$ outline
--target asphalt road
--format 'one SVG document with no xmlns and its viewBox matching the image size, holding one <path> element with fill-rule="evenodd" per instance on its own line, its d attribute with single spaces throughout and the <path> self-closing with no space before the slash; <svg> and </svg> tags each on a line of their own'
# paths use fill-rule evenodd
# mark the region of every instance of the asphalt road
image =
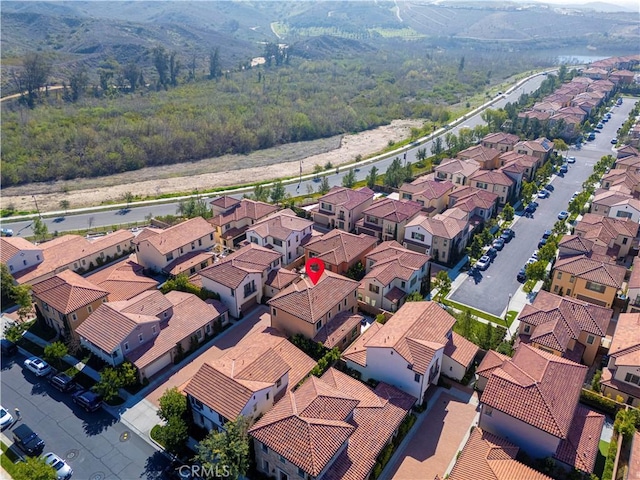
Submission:
<svg viewBox="0 0 640 480">
<path fill-rule="evenodd" d="M 44 453 L 52 451 L 67 461 L 74 471 L 72 478 L 86 480 L 159 480 L 163 478 L 162 473 L 169 463 L 166 457 L 137 435 L 131 432 L 115 418 L 103 410 L 89 414 L 72 403 L 70 395 L 61 393 L 51 387 L 45 379 L 41 379 L 22 368 L 23 356 L 18 355 L 10 359 L 3 357 L 1 381 L 2 391 L 1 403 L 12 415 L 15 407 L 21 409 L 22 421 L 4 430 L 4 435 L 11 439 L 11 429 L 21 423 L 29 425 L 45 442 Z"/>
<path fill-rule="evenodd" d="M 616 131 L 626 120 L 633 106 L 632 99 L 626 99 L 620 107 L 614 107 L 614 113 L 611 120 L 605 123 L 601 133 L 597 134 L 596 140 L 587 143 L 579 150 L 572 147 L 568 155 L 576 157 L 576 163 L 569 165 L 569 172 L 563 177 L 554 177 L 551 182 L 555 189 L 547 199 L 535 199 L 540 204 L 532 219 L 518 216 L 513 229 L 516 235 L 502 250 L 488 269 L 475 277 L 469 276 L 465 281 L 449 298 L 455 301 L 499 316 L 504 313 L 511 296 L 519 287 L 516 276 L 533 252 L 546 229 L 551 229 L 557 220 L 557 214 L 562 210 L 566 210 L 572 194 L 581 190 L 582 183 L 592 174 L 594 164 L 604 156 L 610 154 L 615 155 L 610 142 L 616 135 Z"/>
<path fill-rule="evenodd" d="M 119 209 L 97 212 L 89 212 L 44 219 L 49 232 L 60 232 L 89 229 L 93 227 L 112 227 L 117 230 L 120 224 L 138 222 L 143 223 L 149 215 L 158 216 L 177 213 L 179 202 L 165 204 L 137 207 L 123 210 Z M 546 77 L 541 74 L 532 78 L 521 86 L 494 102 L 491 108 L 503 108 L 508 102 L 516 102 L 523 93 L 529 93 L 535 91 Z M 364 180 L 370 172 L 371 167 L 375 165 L 379 172 L 384 172 L 396 156 L 393 156 L 360 166 L 356 174 L 357 180 Z M 29 237 L 33 235 L 31 228 L 32 220 L 2 222 L 2 227 L 12 229 L 15 235 Z M 307 192 L 307 185 L 311 185 L 316 191 L 319 184 L 310 179 L 285 185 L 286 191 L 293 196 L 298 196 Z M 463 127 L 472 127 L 485 123 L 479 113 L 463 120 L 448 131 L 456 133 Z M 431 155 L 432 140 L 421 143 L 419 146 L 406 150 L 406 160 L 413 163 L 417 162 L 417 152 L 419 148 L 424 148 Z M 339 173 L 328 175 L 329 185 L 334 186 L 342 184 L 342 179 L 348 171 L 347 167 L 339 169 Z M 244 192 L 237 192 L 230 195 L 237 198 L 241 198 Z M 396 155 L 404 161 L 404 152 Z"/>
</svg>

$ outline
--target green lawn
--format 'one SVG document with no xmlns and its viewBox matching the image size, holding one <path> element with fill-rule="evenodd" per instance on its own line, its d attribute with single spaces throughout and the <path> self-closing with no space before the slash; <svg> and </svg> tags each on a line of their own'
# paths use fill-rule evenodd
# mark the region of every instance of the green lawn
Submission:
<svg viewBox="0 0 640 480">
<path fill-rule="evenodd" d="M 468 310 L 475 316 L 492 322 L 497 325 L 504 327 L 505 325 L 505 320 L 501 318 L 479 310 L 473 308 L 451 300 L 446 299 L 441 302 L 452 307 L 460 311 Z M 509 321 L 509 314 L 507 314 L 507 321 L 509 326 L 517 314 L 517 312 L 511 311 L 508 313 L 515 314 Z"/>
<path fill-rule="evenodd" d="M 594 474 L 599 478 L 601 478 L 604 469 L 605 463 L 609 448 L 610 443 L 600 440 L 599 445 L 599 449 L 594 468 Z"/>
<path fill-rule="evenodd" d="M 19 458 L 3 441 L 0 446 L 2 450 L 2 455 L 0 455 L 0 463 L 3 469 L 12 476 L 15 474 L 15 463 Z"/>
</svg>

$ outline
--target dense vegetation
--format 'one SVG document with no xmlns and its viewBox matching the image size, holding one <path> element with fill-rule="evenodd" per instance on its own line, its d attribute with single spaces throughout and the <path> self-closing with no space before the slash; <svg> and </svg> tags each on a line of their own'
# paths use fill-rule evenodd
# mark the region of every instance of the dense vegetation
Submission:
<svg viewBox="0 0 640 480">
<path fill-rule="evenodd" d="M 419 118 L 445 124 L 449 117 L 447 106 L 461 101 L 474 93 L 483 92 L 494 80 L 496 70 L 507 76 L 526 65 L 515 59 L 506 66 L 497 64 L 497 57 L 437 58 L 429 54 L 403 55 L 377 51 L 362 58 L 334 60 L 306 60 L 298 58 L 277 66 L 231 72 L 212 80 L 199 80 L 173 87 L 162 85 L 166 90 L 137 89 L 133 94 L 129 89 L 101 91 L 97 98 L 85 91 L 73 96 L 51 93 L 32 109 L 20 103 L 4 109 L 2 127 L 2 186 L 60 179 L 100 176 L 152 166 L 185 162 L 232 153 L 243 153 L 284 143 L 302 141 L 373 128 L 397 118 Z"/>
</svg>

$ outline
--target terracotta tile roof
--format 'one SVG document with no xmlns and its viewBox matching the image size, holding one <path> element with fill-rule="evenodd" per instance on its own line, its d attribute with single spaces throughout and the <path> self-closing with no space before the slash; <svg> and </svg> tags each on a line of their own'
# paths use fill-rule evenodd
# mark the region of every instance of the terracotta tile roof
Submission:
<svg viewBox="0 0 640 480">
<path fill-rule="evenodd" d="M 640 432 L 636 432 L 634 435 L 631 446 L 630 458 L 628 464 L 628 480 L 640 480 Z"/>
<path fill-rule="evenodd" d="M 505 362 L 491 374 L 481 398 L 482 403 L 558 438 L 567 438 L 574 412 L 588 368 L 552 354 L 521 344 L 512 359 Z"/>
<path fill-rule="evenodd" d="M 449 192 L 453 191 L 455 188 L 455 184 L 447 180 L 443 181 L 436 181 L 438 180 L 422 177 L 419 178 L 410 183 L 405 183 L 399 188 L 401 198 L 404 191 L 416 195 L 420 195 L 430 200 L 435 199 L 439 199 Z"/>
<path fill-rule="evenodd" d="M 624 267 L 595 260 L 582 255 L 575 257 L 569 257 L 557 260 L 553 269 L 568 273 L 582 279 L 595 282 L 618 289 L 622 287 L 626 270 Z"/>
<path fill-rule="evenodd" d="M 438 214 L 431 218 L 423 215 L 418 215 L 405 226 L 416 226 L 416 225 L 420 226 L 433 235 L 439 237 L 449 239 L 453 239 L 467 228 L 467 222 L 463 220 L 459 220 L 442 214 Z"/>
<path fill-rule="evenodd" d="M 467 178 L 480 169 L 480 164 L 474 160 L 466 160 L 457 158 L 455 159 L 443 159 L 439 165 L 434 168 L 435 172 L 441 172 L 454 175 L 458 173 Z"/>
<path fill-rule="evenodd" d="M 343 263 L 350 263 L 374 247 L 377 243 L 377 239 L 369 235 L 363 234 L 356 235 L 336 229 L 328 233 L 319 237 L 312 238 L 305 246 L 305 252 L 307 255 L 312 251 L 314 257 L 319 258 L 328 264 L 337 266 Z"/>
<path fill-rule="evenodd" d="M 612 190 L 599 189 L 595 192 L 594 197 L 593 204 L 608 206 L 612 206 L 617 205 L 623 202 L 632 198 L 629 194 L 622 193 Z"/>
<path fill-rule="evenodd" d="M 602 374 L 600 382 L 602 386 L 606 386 L 632 396 L 636 398 L 640 398 L 640 387 L 618 379 L 614 377 L 614 370 L 607 368 L 602 369 Z"/>
<path fill-rule="evenodd" d="M 470 177 L 472 181 L 487 183 L 493 185 L 511 186 L 515 183 L 511 178 L 504 173 L 498 170 L 479 170 Z"/>
<path fill-rule="evenodd" d="M 570 107 L 565 107 L 561 109 L 560 108 L 560 112 L 580 116 L 583 118 L 586 116 L 587 112 L 579 107 L 569 106 Z"/>
<path fill-rule="evenodd" d="M 511 162 L 515 162 L 527 168 L 531 168 L 537 164 L 538 160 L 536 157 L 524 153 L 520 153 L 515 151 L 508 151 L 510 152 L 505 152 L 500 155 L 500 159 L 502 164 L 506 164 Z"/>
<path fill-rule="evenodd" d="M 164 312 L 172 308 L 172 303 L 167 295 L 163 295 L 159 290 L 150 290 L 142 293 L 137 296 L 125 301 L 113 302 L 108 303 L 124 313 L 130 313 L 134 314 L 158 316 Z"/>
<path fill-rule="evenodd" d="M 276 330 L 268 326 L 244 337 L 240 342 L 226 351 L 223 356 L 209 363 L 204 363 L 184 388 L 184 392 L 196 398 L 228 419 L 236 418 L 254 394 L 260 390 L 271 387 L 288 372 L 288 390 L 294 389 L 315 365 L 315 361 L 298 349 Z"/>
<path fill-rule="evenodd" d="M 520 139 L 517 135 L 501 132 L 494 132 L 496 133 L 491 133 L 485 136 L 481 141 L 483 144 L 486 143 L 506 145 L 514 146 Z"/>
<path fill-rule="evenodd" d="M 417 215 L 423 207 L 418 202 L 395 200 L 387 197 L 387 198 L 375 202 L 364 211 L 365 216 L 374 216 L 393 223 L 401 223 L 409 220 Z"/>
<path fill-rule="evenodd" d="M 287 287 L 269 301 L 269 305 L 310 323 L 314 323 L 325 316 L 332 309 L 345 298 L 357 291 L 359 282 L 347 278 L 326 270 L 314 286 L 308 277 Z"/>
<path fill-rule="evenodd" d="M 551 141 L 544 137 L 539 138 L 531 141 L 526 141 L 518 143 L 514 148 L 515 149 L 522 144 L 526 145 L 530 150 L 541 152 L 547 152 L 551 151 L 554 147 Z"/>
<path fill-rule="evenodd" d="M 638 232 L 640 224 L 629 219 L 621 220 L 591 213 L 587 213 L 582 218 L 575 226 L 575 233 L 589 239 L 597 239 L 602 241 L 606 246 L 617 240 L 618 235 L 635 238 Z"/>
<path fill-rule="evenodd" d="M 274 288 L 278 290 L 281 290 L 291 284 L 296 280 L 300 278 L 299 274 L 285 268 L 278 268 L 280 269 L 271 270 L 268 275 L 265 284 Z"/>
<path fill-rule="evenodd" d="M 108 300 L 112 301 L 127 300 L 147 290 L 155 289 L 159 285 L 157 281 L 144 275 L 144 268 L 129 258 L 125 258 L 108 267 L 100 270 L 86 277 L 88 281 L 108 291 Z"/>
<path fill-rule="evenodd" d="M 506 355 L 497 352 L 493 350 L 488 350 L 483 359 L 480 363 L 476 369 L 476 374 L 485 378 L 488 378 L 493 371 L 497 368 L 501 366 L 504 362 L 510 358 Z"/>
<path fill-rule="evenodd" d="M 617 150 L 617 159 L 619 160 L 623 158 L 625 158 L 629 156 L 640 156 L 640 150 L 630 145 L 624 145 L 624 146 Z"/>
<path fill-rule="evenodd" d="M 592 250 L 594 245 L 593 241 L 577 235 L 564 235 L 558 244 L 560 258 L 568 255 L 572 256 L 577 255 L 584 255 L 588 256 Z"/>
<path fill-rule="evenodd" d="M 280 211 L 248 228 L 246 232 L 254 232 L 263 239 L 270 237 L 282 240 L 286 240 L 292 233 L 300 232 L 301 234 L 306 229 L 310 229 L 313 224 L 312 221 L 297 216 L 290 210 L 285 211 Z"/>
<path fill-rule="evenodd" d="M 521 175 L 526 172 L 527 166 L 524 165 L 514 160 L 514 161 L 505 164 L 496 170 L 502 172 L 515 174 L 516 175 Z"/>
<path fill-rule="evenodd" d="M 567 438 L 561 440 L 554 457 L 564 463 L 579 470 L 589 473 L 593 472 L 599 449 L 599 443 L 605 418 L 604 415 L 595 412 L 582 405 L 578 404 L 574 416 Z"/>
<path fill-rule="evenodd" d="M 209 220 L 209 223 L 214 226 L 222 226 L 231 222 L 236 222 L 247 219 L 256 221 L 269 215 L 275 212 L 279 209 L 277 206 L 266 203 L 243 198 L 239 203 L 232 207 L 227 211 Z"/>
<path fill-rule="evenodd" d="M 363 279 L 376 279 L 384 285 L 389 285 L 396 278 L 402 280 L 408 281 L 415 272 L 425 267 L 430 258 L 428 255 L 417 253 L 404 248 L 398 243 L 394 241 L 388 241 L 380 244 L 366 256 L 366 265 L 368 266 L 371 260 L 375 262 L 373 266 Z"/>
<path fill-rule="evenodd" d="M 323 479 L 364 480 L 374 466 L 376 458 L 415 401 L 412 397 L 382 382 L 374 391 L 362 383 L 332 368 L 320 378 L 311 377 L 297 390 L 288 394 L 249 430 L 250 435 L 312 476 L 317 476 L 326 468 Z M 333 462 L 328 464 L 346 443 L 347 447 Z"/>
<path fill-rule="evenodd" d="M 541 121 L 548 120 L 551 115 L 549 112 L 544 112 L 532 110 L 520 112 L 518 114 L 518 118 L 532 118 L 537 119 Z M 519 144 L 514 145 L 514 149 L 518 148 Z M 521 143 L 526 143 L 524 142 L 518 142 Z"/>
<path fill-rule="evenodd" d="M 223 312 L 217 309 L 213 303 L 206 302 L 192 294 L 176 291 L 172 291 L 164 295 L 164 300 L 169 302 L 172 306 L 173 312 L 168 321 L 160 323 L 160 332 L 156 337 L 137 348 L 125 354 L 126 358 L 132 362 L 139 369 L 143 369 L 176 347 L 177 343 L 189 338 L 206 325 L 220 317 Z M 122 313 L 126 313 L 127 308 Z"/>
<path fill-rule="evenodd" d="M 366 345 L 371 338 L 377 334 L 382 327 L 382 324 L 377 322 L 373 322 L 366 331 L 351 344 L 348 349 L 343 352 L 342 357 L 366 368 Z"/>
<path fill-rule="evenodd" d="M 631 289 L 636 289 L 640 288 L 640 257 L 634 257 L 633 262 L 633 266 L 631 271 L 631 275 L 628 281 L 628 287 L 631 291 Z"/>
<path fill-rule="evenodd" d="M 450 199 L 453 199 L 455 202 L 453 206 L 468 212 L 472 211 L 476 208 L 485 209 L 490 209 L 497 203 L 499 196 L 495 193 L 469 186 L 463 186 L 450 195 Z"/>
<path fill-rule="evenodd" d="M 640 366 L 640 314 L 636 313 L 620 313 L 609 351 L 609 355 L 615 358 L 617 365 Z"/>
<path fill-rule="evenodd" d="M 180 223 L 142 239 L 138 236 L 133 242 L 139 245 L 143 242 L 147 242 L 152 247 L 162 255 L 172 252 L 203 237 L 214 233 L 214 229 L 206 220 L 201 217 L 196 217 Z"/>
<path fill-rule="evenodd" d="M 546 101 L 542 101 L 536 102 L 531 108 L 533 109 L 531 110 L 544 111 L 550 111 L 555 112 L 559 110 L 563 106 L 559 103 Z"/>
<path fill-rule="evenodd" d="M 32 293 L 42 301 L 46 303 L 62 314 L 69 314 L 98 300 L 107 298 L 108 292 L 70 270 L 66 270 L 44 281 L 37 283 L 32 286 Z"/>
<path fill-rule="evenodd" d="M 551 480 L 551 478 L 517 461 L 516 456 L 519 450 L 516 445 L 501 437 L 494 435 L 479 428 L 474 428 L 449 475 L 449 480 L 469 480 L 475 478 L 479 480 Z"/>
<path fill-rule="evenodd" d="M 203 251 L 190 251 L 187 253 L 180 256 L 163 268 L 163 272 L 169 275 L 176 276 L 182 273 L 187 272 L 193 267 L 197 266 L 204 262 L 211 263 L 214 259 L 214 253 Z"/>
<path fill-rule="evenodd" d="M 496 149 L 487 147 L 482 145 L 475 145 L 459 152 L 458 151 L 457 157 L 462 159 L 469 160 L 474 160 L 480 163 L 491 162 L 500 155 L 500 151 Z"/>
<path fill-rule="evenodd" d="M 329 192 L 318 199 L 320 203 L 323 202 L 338 206 L 341 206 L 347 210 L 351 210 L 373 199 L 374 193 L 373 191 L 365 187 L 355 190 L 338 186 L 334 186 Z"/>
<path fill-rule="evenodd" d="M 222 209 L 227 209 L 237 205 L 242 201 L 229 196 L 224 195 L 216 198 L 211 201 L 209 204 Z"/>
<path fill-rule="evenodd" d="M 313 338 L 313 341 L 322 343 L 325 347 L 331 349 L 335 347 L 345 347 L 339 343 L 346 335 L 348 343 L 351 338 L 347 334 L 357 327 L 359 333 L 361 320 L 365 318 L 358 314 L 354 314 L 348 311 L 342 311 L 322 327 Z"/>
<path fill-rule="evenodd" d="M 475 344 L 455 332 L 452 332 L 451 340 L 445 345 L 444 354 L 467 369 L 469 367 L 480 350 Z"/>
<path fill-rule="evenodd" d="M 403 305 L 366 344 L 366 348 L 392 348 L 408 362 L 413 365 L 412 371 L 425 375 L 435 352 L 440 349 L 444 349 L 449 340 L 448 336 L 456 320 L 435 302 L 426 301 L 424 302 L 408 302 Z"/>
<path fill-rule="evenodd" d="M 627 170 L 631 168 L 634 169 L 638 168 L 640 165 L 640 155 L 630 155 L 617 160 L 616 159 L 615 168 L 621 168 Z"/>
<path fill-rule="evenodd" d="M 64 235 L 38 245 L 42 251 L 43 261 L 34 268 L 27 269 L 13 274 L 16 281 L 21 284 L 30 283 L 45 275 L 85 258 L 96 255 L 100 252 L 119 244 L 131 242 L 134 237 L 132 233 L 126 230 L 119 230 L 95 239 L 89 239 L 76 235 Z"/>
<path fill-rule="evenodd" d="M 394 286 L 391 290 L 384 295 L 384 298 L 395 304 L 398 304 L 403 298 L 407 296 L 407 293 L 398 287 Z"/>
<path fill-rule="evenodd" d="M 230 288 L 237 288 L 242 282 L 249 272 L 262 273 L 269 268 L 271 264 L 281 258 L 280 252 L 274 251 L 258 245 L 251 243 L 229 255 L 221 261 L 200 271 L 200 275 L 213 281 Z"/>
<path fill-rule="evenodd" d="M 38 251 L 42 249 L 22 237 L 0 237 L 0 261 L 6 264 L 9 260 L 22 251 Z"/>
</svg>

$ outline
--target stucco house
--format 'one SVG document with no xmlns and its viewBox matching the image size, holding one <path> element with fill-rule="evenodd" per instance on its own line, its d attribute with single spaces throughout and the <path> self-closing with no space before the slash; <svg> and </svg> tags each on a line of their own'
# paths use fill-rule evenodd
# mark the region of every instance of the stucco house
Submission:
<svg viewBox="0 0 640 480">
<path fill-rule="evenodd" d="M 277 269 L 281 266 L 281 253 L 255 244 L 251 243 L 229 255 L 217 263 L 200 271 L 201 282 L 203 287 L 220 295 L 221 302 L 229 309 L 229 314 L 236 318 L 240 318 L 254 306 L 262 302 L 265 291 L 265 284 L 271 271 Z"/>
<path fill-rule="evenodd" d="M 449 205 L 448 209 L 457 208 L 466 213 L 469 221 L 474 228 L 490 219 L 496 213 L 499 197 L 497 194 L 469 186 L 459 188 L 450 195 Z"/>
<path fill-rule="evenodd" d="M 214 227 L 214 234 L 215 242 L 223 245 L 228 248 L 232 249 L 236 247 L 240 242 L 246 238 L 246 230 L 254 224 L 279 210 L 279 207 L 267 203 L 244 198 L 240 200 L 226 196 L 222 196 L 215 199 L 210 202 L 212 209 L 213 216 L 209 221 L 210 225 Z"/>
<path fill-rule="evenodd" d="M 553 142 L 544 137 L 542 137 L 535 140 L 528 140 L 517 143 L 514 147 L 515 152 L 532 156 L 538 159 L 538 169 L 547 160 L 548 160 L 553 150 L 554 146 Z"/>
<path fill-rule="evenodd" d="M 457 185 L 469 185 L 469 179 L 476 171 L 480 170 L 480 164 L 473 160 L 465 160 L 457 158 L 452 159 L 443 159 L 434 169 L 436 180 L 447 180 Z"/>
<path fill-rule="evenodd" d="M 499 198 L 499 204 L 503 205 L 510 201 L 511 198 L 515 191 L 516 183 L 509 175 L 499 170 L 479 170 L 469 177 L 469 185 L 476 188 L 485 190 L 496 194 Z"/>
<path fill-rule="evenodd" d="M 620 313 L 609 351 L 609 361 L 607 367 L 602 370 L 601 385 L 603 395 L 611 394 L 612 398 L 621 397 L 623 402 L 636 407 L 640 407 L 640 313 Z"/>
<path fill-rule="evenodd" d="M 304 247 L 306 261 L 312 258 L 318 258 L 324 262 L 326 270 L 334 273 L 345 274 L 348 270 L 359 262 L 364 266 L 364 259 L 366 254 L 374 248 L 378 240 L 374 237 L 363 233 L 356 235 L 337 229 L 321 236 L 315 237 L 308 241 Z"/>
<path fill-rule="evenodd" d="M 500 162 L 503 167 L 512 163 L 524 168 L 524 173 L 523 177 L 528 181 L 532 181 L 535 177 L 535 175 L 539 166 L 539 160 L 533 156 L 513 151 L 509 151 L 500 155 Z"/>
<path fill-rule="evenodd" d="M 597 214 L 613 218 L 629 219 L 637 224 L 640 220 L 640 201 L 632 196 L 630 192 L 622 192 L 615 190 L 598 189 L 595 193 L 591 206 L 590 211 Z"/>
<path fill-rule="evenodd" d="M 451 215 L 446 215 L 446 212 L 451 212 L 451 208 L 444 213 L 436 215 L 432 218 L 422 215 L 416 216 L 406 227 L 403 245 L 410 250 L 428 254 L 434 261 L 442 263 L 449 263 L 461 253 L 468 243 L 471 229 L 469 222 Z"/>
<path fill-rule="evenodd" d="M 321 478 L 325 480 L 364 480 L 368 478 L 381 451 L 392 439 L 416 399 L 415 398 L 381 381 L 374 389 L 331 367 L 319 378 L 311 376 L 296 391 L 288 393 L 248 431 L 253 443 L 257 469 L 264 474 L 278 480 Z"/>
<path fill-rule="evenodd" d="M 43 261 L 43 252 L 41 247 L 36 245 L 21 237 L 14 236 L 10 237 L 0 237 L 0 261 L 7 266 L 12 275 L 24 270 L 34 267 Z"/>
<path fill-rule="evenodd" d="M 481 145 L 487 148 L 498 150 L 499 152 L 503 152 L 512 151 L 514 146 L 521 140 L 517 135 L 503 132 L 495 132 L 487 135 L 481 140 Z"/>
<path fill-rule="evenodd" d="M 587 212 L 575 226 L 574 233 L 578 236 L 591 240 L 595 243 L 617 251 L 617 258 L 622 259 L 626 258 L 631 249 L 633 241 L 638 234 L 639 224 L 629 219 L 616 219 Z"/>
<path fill-rule="evenodd" d="M 286 288 L 267 302 L 271 310 L 271 326 L 289 336 L 299 334 L 309 339 L 322 343 L 328 348 L 338 347 L 341 351 L 359 336 L 361 316 L 357 315 L 357 291 L 359 282 L 325 271 L 315 285 L 306 277 Z"/>
<path fill-rule="evenodd" d="M 498 158 L 499 158 L 501 151 L 493 148 L 489 148 L 481 144 L 472 146 L 457 153 L 457 157 L 466 161 L 473 160 L 479 164 L 481 170 L 492 170 L 498 168 L 500 163 Z"/>
<path fill-rule="evenodd" d="M 327 193 L 319 198 L 318 202 L 318 207 L 311 211 L 314 223 L 330 229 L 337 228 L 351 233 L 355 228 L 355 223 L 362 218 L 364 211 L 373 203 L 374 192 L 366 187 L 354 190 L 345 187 L 335 186 Z"/>
<path fill-rule="evenodd" d="M 145 291 L 156 289 L 159 283 L 158 281 L 144 275 L 144 268 L 140 265 L 136 263 L 130 258 L 125 258 L 109 266 L 101 269 L 84 278 L 94 285 L 108 292 L 108 300 L 112 301 L 127 300 Z"/>
<path fill-rule="evenodd" d="M 628 282 L 628 290 L 627 295 L 629 299 L 629 302 L 627 310 L 628 313 L 640 313 L 640 257 L 637 256 L 633 258 L 633 264 Z"/>
<path fill-rule="evenodd" d="M 482 430 L 501 437 L 515 444 L 533 458 L 552 458 L 568 467 L 592 473 L 598 453 L 598 446 L 605 416 L 592 411 L 578 403 L 588 368 L 563 358 L 523 344 L 519 346 L 513 358 L 505 360 L 501 366 L 493 370 L 480 399 L 481 404 L 480 417 L 478 425 Z"/>
<path fill-rule="evenodd" d="M 401 201 L 386 197 L 386 198 L 375 202 L 363 212 L 364 216 L 356 224 L 356 234 L 364 233 L 376 238 L 381 241 L 395 240 L 400 242 L 404 238 L 405 226 L 409 222 L 419 214 L 423 206 L 413 201 Z"/>
<path fill-rule="evenodd" d="M 275 329 L 267 327 L 244 336 L 237 344 L 226 350 L 219 358 L 203 363 L 195 374 L 182 389 L 190 404 L 194 421 L 198 425 L 207 430 L 222 430 L 227 422 L 235 420 L 239 415 L 246 417 L 250 424 L 271 409 L 273 405 L 295 387 L 315 366 L 316 362 L 291 343 Z"/>
<path fill-rule="evenodd" d="M 399 195 L 402 200 L 414 201 L 420 204 L 423 212 L 430 216 L 443 212 L 447 207 L 449 200 L 449 196 L 455 189 L 455 185 L 451 182 L 446 180 L 440 181 L 426 177 L 420 177 L 410 183 L 404 183 L 399 190 Z"/>
<path fill-rule="evenodd" d="M 201 343 L 228 322 L 227 309 L 219 301 L 213 300 L 203 301 L 193 294 L 176 291 L 172 291 L 164 295 L 157 290 L 144 292 L 130 300 L 104 303 L 89 316 L 77 329 L 81 345 L 109 364 L 115 366 L 121 364 L 125 359 L 130 361 L 138 370 L 140 381 L 150 378 L 173 363 L 184 352 Z"/>
<path fill-rule="evenodd" d="M 366 273 L 358 288 L 358 293 L 360 300 L 373 307 L 392 312 L 396 311 L 402 305 L 409 294 L 421 291 L 423 279 L 429 274 L 429 256 L 406 249 L 394 241 L 380 243 L 374 250 L 367 254 L 365 263 Z"/>
</svg>

